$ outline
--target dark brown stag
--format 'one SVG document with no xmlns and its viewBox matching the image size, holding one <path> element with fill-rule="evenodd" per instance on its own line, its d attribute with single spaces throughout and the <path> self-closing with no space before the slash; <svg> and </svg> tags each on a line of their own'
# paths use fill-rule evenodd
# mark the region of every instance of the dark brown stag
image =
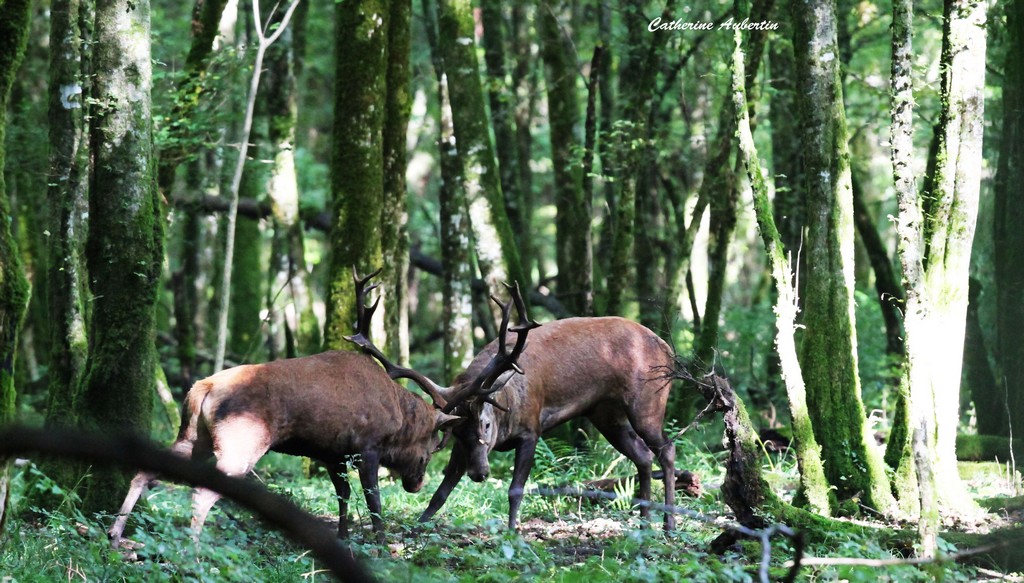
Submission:
<svg viewBox="0 0 1024 583">
<path fill-rule="evenodd" d="M 184 402 L 182 427 L 170 450 L 179 455 L 199 460 L 215 456 L 218 469 L 231 476 L 244 476 L 268 450 L 319 460 L 327 468 L 339 499 L 339 537 L 348 537 L 347 501 L 350 494 L 346 463 L 355 462 L 378 540 L 384 536 L 377 476 L 381 464 L 398 474 L 406 491 L 415 492 L 422 487 L 427 462 L 439 445 L 438 431 L 459 419 L 438 408 L 456 406 L 476 392 L 485 395 L 493 391 L 492 384 L 507 371 L 517 369 L 515 354 L 496 357 L 479 378 L 466 378 L 449 389 L 434 387 L 430 392 L 436 407 L 395 383 L 393 378 L 420 377 L 415 372 L 391 366 L 387 372 L 365 354 L 333 350 L 317 355 L 231 368 L 195 383 Z M 129 513 L 156 476 L 148 472 L 137 473 L 109 534 L 113 546 L 119 546 Z M 358 333 L 349 339 L 367 350 L 375 350 L 365 336 L 376 304 L 366 307 L 364 298 L 375 286 L 365 286 L 376 273 L 362 279 L 355 275 L 359 307 Z M 192 530 L 197 537 L 219 494 L 199 487 L 193 493 Z"/>
<path fill-rule="evenodd" d="M 666 505 L 673 505 L 675 492 L 674 445 L 662 430 L 675 362 L 672 349 L 654 333 L 642 325 L 617 317 L 594 318 L 570 318 L 548 323 L 532 333 L 519 361 L 526 373 L 512 377 L 490 403 L 470 399 L 452 412 L 468 419 L 454 426 L 455 443 L 442 483 L 419 520 L 426 521 L 434 516 L 466 472 L 475 481 L 483 481 L 489 474 L 488 454 L 492 450 L 515 450 L 514 467 L 509 493 L 509 527 L 514 530 L 526 480 L 533 465 L 536 446 L 542 433 L 578 416 L 588 418 L 616 449 L 632 461 L 638 470 L 639 498 L 650 500 L 652 460 L 656 456 L 663 471 Z M 479 377 L 506 338 L 490 343 L 456 380 L 456 384 Z M 666 512 L 664 522 L 666 530 L 674 528 L 674 514 Z M 641 506 L 641 516 L 649 518 L 649 508 Z M 519 342 L 515 328 L 507 333 Z"/>
</svg>

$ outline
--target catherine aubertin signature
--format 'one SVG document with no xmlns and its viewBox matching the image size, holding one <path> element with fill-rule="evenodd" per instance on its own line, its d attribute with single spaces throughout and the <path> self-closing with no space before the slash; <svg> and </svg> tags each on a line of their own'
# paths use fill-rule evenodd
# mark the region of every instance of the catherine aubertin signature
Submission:
<svg viewBox="0 0 1024 583">
<path fill-rule="evenodd" d="M 767 20 L 756 22 L 752 22 L 747 18 L 737 22 L 731 17 L 718 24 L 708 21 L 686 21 L 681 18 L 671 21 L 666 21 L 661 17 L 657 17 L 650 21 L 648 28 L 649 32 L 698 30 L 779 30 L 779 22 Z"/>
</svg>

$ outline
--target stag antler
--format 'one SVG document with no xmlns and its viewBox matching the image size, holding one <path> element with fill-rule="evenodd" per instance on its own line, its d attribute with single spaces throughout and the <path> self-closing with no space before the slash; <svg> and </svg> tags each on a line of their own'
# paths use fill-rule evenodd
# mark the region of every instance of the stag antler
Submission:
<svg viewBox="0 0 1024 583">
<path fill-rule="evenodd" d="M 525 348 L 529 331 L 541 325 L 528 318 L 524 301 L 517 282 L 512 285 L 504 284 L 510 292 L 511 299 L 504 303 L 492 295 L 491 299 L 500 307 L 502 315 L 501 325 L 498 335 L 498 348 L 497 352 L 478 375 L 463 389 L 456 389 L 443 411 L 448 414 L 464 401 L 474 397 L 478 397 L 504 411 L 508 410 L 492 399 L 491 395 L 500 390 L 511 377 L 511 374 L 500 380 L 502 375 L 510 371 L 520 374 L 524 374 L 517 361 Z M 511 352 L 506 352 L 511 306 L 515 304 L 518 315 L 518 324 L 510 330 L 517 333 L 516 342 Z"/>
<path fill-rule="evenodd" d="M 353 266 L 353 276 L 357 298 L 357 334 L 345 338 L 379 361 L 392 379 L 405 378 L 413 380 L 427 392 L 436 406 L 446 413 L 450 413 L 461 404 L 472 398 L 478 398 L 504 411 L 508 410 L 492 399 L 491 395 L 500 390 L 512 376 L 508 375 L 501 379 L 502 375 L 509 372 L 524 374 L 517 361 L 524 349 L 529 331 L 541 325 L 528 318 L 525 305 L 518 284 L 504 286 L 510 290 L 511 299 L 504 303 L 492 295 L 491 299 L 500 307 L 502 315 L 497 354 L 487 363 L 482 372 L 467 383 L 451 388 L 441 387 L 425 376 L 411 369 L 400 367 L 391 362 L 369 339 L 370 322 L 379 302 L 379 296 L 371 305 L 367 305 L 366 298 L 371 291 L 378 287 L 378 283 L 367 286 L 368 281 L 378 275 L 381 269 L 361 279 Z M 518 325 L 508 329 L 512 304 L 516 306 L 518 317 Z M 518 334 L 511 352 L 507 352 L 507 334 L 510 330 Z"/>
<path fill-rule="evenodd" d="M 436 408 L 447 409 L 448 402 L 444 395 L 446 389 L 438 385 L 423 375 L 411 369 L 398 366 L 391 362 L 371 341 L 369 330 L 371 320 L 380 300 L 379 295 L 372 305 L 367 306 L 366 297 L 373 290 L 380 286 L 379 282 L 366 287 L 369 281 L 381 272 L 382 268 L 377 270 L 363 278 L 359 277 L 355 267 L 353 265 L 353 277 L 357 299 L 357 315 L 356 334 L 351 336 L 345 336 L 345 339 L 357 345 L 366 353 L 377 359 L 384 367 L 389 376 L 393 379 L 406 378 L 413 380 L 429 395 Z"/>
</svg>

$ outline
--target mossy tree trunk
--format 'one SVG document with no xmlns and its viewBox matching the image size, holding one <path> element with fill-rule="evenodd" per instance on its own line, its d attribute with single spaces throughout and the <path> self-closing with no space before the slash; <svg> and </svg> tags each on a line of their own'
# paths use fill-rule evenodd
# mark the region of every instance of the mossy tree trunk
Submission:
<svg viewBox="0 0 1024 583">
<path fill-rule="evenodd" d="M 986 38 L 986 3 L 966 1 L 946 1 L 942 56 L 942 107 L 937 133 L 939 139 L 934 174 L 923 195 L 918 197 L 908 167 L 897 178 L 908 184 L 897 189 L 900 196 L 900 215 L 897 229 L 907 298 L 904 323 L 907 340 L 906 374 L 910 447 L 904 446 L 901 466 L 914 459 L 921 503 L 922 530 L 926 537 L 926 549 L 933 549 L 938 522 L 938 506 L 949 513 L 974 513 L 978 509 L 966 492 L 956 467 L 955 441 L 959 417 L 959 398 L 968 297 L 968 272 L 978 209 L 981 176 Z M 893 104 L 894 109 L 911 109 L 912 94 L 908 92 Z"/>
<path fill-rule="evenodd" d="M 444 341 L 443 371 L 446 382 L 450 382 L 469 365 L 474 356 L 472 317 L 473 312 L 471 282 L 472 276 L 471 251 L 471 232 L 467 215 L 466 195 L 453 125 L 447 77 L 438 45 L 435 6 L 431 0 L 423 0 L 427 34 L 435 73 L 438 82 L 440 167 L 442 182 L 440 193 L 440 228 L 443 274 L 442 301 Z"/>
<path fill-rule="evenodd" d="M 513 43 L 507 43 L 506 19 L 503 14 L 502 2 L 498 0 L 483 0 L 480 4 L 480 17 L 484 32 L 482 40 L 487 77 L 487 89 L 491 126 L 494 132 L 496 153 L 506 210 L 519 253 L 524 272 L 527 277 L 531 276 L 527 250 L 533 233 L 525 228 L 527 208 L 524 204 L 521 181 L 524 175 L 520 167 L 516 109 L 520 107 L 529 107 L 530 98 L 525 99 L 525 104 L 518 101 L 509 89 L 518 79 L 508 77 L 506 46 L 514 47 L 517 40 L 513 35 Z M 514 20 L 517 9 L 522 14 L 524 2 L 517 1 L 511 9 Z M 526 289 L 530 286 L 529 282 L 520 282 Z"/>
<path fill-rule="evenodd" d="M 11 230 L 11 209 L 3 176 L 6 154 L 5 147 L 8 101 L 13 81 L 26 49 L 30 26 L 31 2 L 27 0 L 5 0 L 0 13 L 0 425 L 12 422 L 15 416 L 15 388 L 14 384 L 15 358 L 18 348 L 18 336 L 29 300 L 30 288 L 22 267 L 16 238 Z M 0 466 L 0 530 L 4 524 L 9 500 L 9 461 L 1 461 Z"/>
<path fill-rule="evenodd" d="M 51 340 L 49 396 L 47 406 L 47 424 L 57 426 L 73 426 L 75 422 L 74 404 L 88 350 L 87 332 L 87 277 L 84 257 L 87 226 L 89 155 L 86 114 L 88 105 L 82 97 L 88 93 L 88 50 L 84 48 L 90 37 L 92 18 L 92 2 L 79 0 L 56 0 L 51 5 L 51 46 L 58 48 L 51 52 L 49 122 L 51 184 L 48 194 L 51 216 L 47 227 L 50 232 L 49 262 L 52 267 L 48 286 Z"/>
<path fill-rule="evenodd" d="M 998 393 L 988 398 L 999 405 L 985 424 L 992 427 L 992 433 L 1009 436 L 1011 427 L 1017 442 L 1024 444 L 1024 393 L 1024 229 L 1024 199 L 1019 190 L 1024 181 L 1024 4 L 1017 2 L 1006 5 L 1008 38 L 1003 85 L 1003 131 L 995 189 L 996 204 L 995 221 L 995 274 L 997 290 L 996 307 L 998 316 L 997 331 L 997 354 L 1003 382 L 997 383 Z M 1018 449 L 1015 455 L 1019 466 L 1024 465 L 1024 450 Z M 979 410 L 979 430 L 983 424 Z"/>
<path fill-rule="evenodd" d="M 270 282 L 267 295 L 267 304 L 270 314 L 270 358 L 294 357 L 318 352 L 321 344 L 319 326 L 313 307 L 308 270 L 305 262 L 303 228 L 299 217 L 300 199 L 295 161 L 297 106 L 297 90 L 295 68 L 294 32 L 301 28 L 300 21 L 307 12 L 297 8 L 292 25 L 268 51 L 267 83 L 265 93 L 268 116 L 268 142 L 273 159 L 267 189 L 272 208 L 273 236 L 271 255 Z"/>
<path fill-rule="evenodd" d="M 798 305 L 790 260 L 775 224 L 773 208 L 769 200 L 769 192 L 761 169 L 750 126 L 745 85 L 750 83 L 750 76 L 744 75 L 744 58 L 740 42 L 740 33 L 736 31 L 737 43 L 733 58 L 733 72 L 732 93 L 740 155 L 752 188 L 755 212 L 759 230 L 769 259 L 777 295 L 776 313 L 776 347 L 787 392 L 794 436 L 794 442 L 801 481 L 800 494 L 812 512 L 826 516 L 830 514 L 830 488 L 824 474 L 820 448 L 815 438 L 806 400 L 806 391 L 798 358 L 795 336 Z"/>
<path fill-rule="evenodd" d="M 93 68 L 91 139 L 92 166 L 89 200 L 89 233 L 86 250 L 92 306 L 89 334 L 89 350 L 78 403 L 80 424 L 92 431 L 148 435 L 155 378 L 155 305 L 163 253 L 163 222 L 156 187 L 152 142 L 151 91 L 150 13 L 148 0 L 105 0 L 96 3 L 95 33 L 92 56 Z M 93 468 L 83 498 L 86 510 L 109 510 L 115 507 L 126 487 L 129 474 L 122 470 Z"/>
<path fill-rule="evenodd" d="M 474 21 L 471 2 L 467 0 L 440 0 L 437 5 L 438 23 L 438 46 L 449 82 L 448 87 L 458 154 L 462 161 L 470 224 L 473 232 L 477 263 L 484 279 L 492 289 L 496 289 L 500 281 L 528 281 L 521 265 L 510 223 L 508 218 L 486 112 L 475 45 Z"/>
<path fill-rule="evenodd" d="M 384 271 L 381 280 L 387 284 L 383 294 L 389 352 L 402 366 L 409 362 L 409 323 L 408 296 L 409 244 L 407 227 L 408 217 L 406 202 L 407 130 L 411 109 L 410 84 L 410 54 L 411 0 L 391 0 L 390 24 L 388 30 L 387 88 L 383 137 L 383 189 L 384 197 L 381 221 L 381 241 Z"/>
<path fill-rule="evenodd" d="M 533 230 L 534 195 L 533 190 L 533 172 L 530 164 L 533 146 L 532 124 L 538 93 L 536 89 L 540 75 L 532 51 L 534 40 L 530 26 L 531 20 L 528 10 L 532 3 L 527 0 L 518 0 L 511 6 L 510 35 L 514 50 L 514 65 L 511 72 L 511 86 L 515 95 L 514 120 L 517 173 L 515 181 L 516 188 L 513 192 L 504 191 L 506 198 L 513 200 L 507 206 L 514 204 L 518 212 L 518 219 L 510 218 L 514 228 L 528 235 L 519 237 L 520 260 L 526 277 L 532 277 L 534 263 L 539 277 L 541 272 L 532 236 Z"/>
<path fill-rule="evenodd" d="M 843 94 L 839 76 L 836 4 L 832 0 L 819 3 L 794 2 L 792 8 L 797 79 L 798 113 L 801 118 L 801 130 L 797 140 L 803 144 L 804 180 L 802 186 L 807 204 L 807 236 L 804 246 L 807 256 L 806 291 L 804 297 L 804 331 L 801 362 L 815 437 L 822 447 L 825 474 L 840 500 L 863 496 L 863 503 L 886 515 L 895 508 L 881 457 L 869 432 L 860 393 L 853 309 L 853 227 L 852 197 Z"/>
<path fill-rule="evenodd" d="M 353 265 L 362 275 L 377 269 L 383 264 L 380 229 L 384 196 L 384 169 L 383 134 L 385 109 L 379 101 L 387 90 L 388 45 L 391 1 L 387 0 L 354 0 L 337 3 L 336 83 L 334 112 L 333 149 L 331 162 L 332 218 L 324 346 L 328 349 L 357 349 L 342 338 L 351 333 L 356 319 L 356 301 L 352 278 Z M 375 343 L 382 344 L 383 330 L 378 322 L 374 327 Z"/>
<path fill-rule="evenodd" d="M 542 55 L 545 65 L 548 108 L 549 113 L 556 213 L 556 261 L 558 268 L 557 286 L 559 299 L 572 314 L 583 316 L 591 315 L 593 311 L 593 268 L 591 227 L 592 201 L 589 194 L 583 192 L 580 159 L 577 153 L 581 145 L 577 135 L 580 117 L 576 83 L 578 71 L 574 48 L 567 36 L 569 27 L 561 25 L 559 18 L 567 11 L 565 3 L 555 3 L 541 8 L 538 14 Z"/>
</svg>

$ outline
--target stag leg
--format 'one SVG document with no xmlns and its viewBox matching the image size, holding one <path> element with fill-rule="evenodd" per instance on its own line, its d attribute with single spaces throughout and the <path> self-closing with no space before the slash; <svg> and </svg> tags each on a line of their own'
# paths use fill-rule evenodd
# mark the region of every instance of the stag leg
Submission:
<svg viewBox="0 0 1024 583">
<path fill-rule="evenodd" d="M 613 447 L 633 462 L 637 469 L 638 475 L 638 498 L 648 503 L 651 497 L 652 463 L 654 455 L 633 429 L 625 416 L 602 416 L 598 414 L 593 414 L 588 417 L 594 425 L 605 437 Z M 646 503 L 640 506 L 640 516 L 645 520 L 649 519 L 650 509 Z"/>
<path fill-rule="evenodd" d="M 211 436 L 217 469 L 231 477 L 242 477 L 252 470 L 261 457 L 269 450 L 271 443 L 269 431 L 264 427 L 242 418 L 228 419 L 218 425 L 215 433 Z M 193 492 L 193 514 L 191 524 L 194 539 L 198 540 L 208 514 L 221 495 L 205 488 L 196 488 Z M 207 455 L 205 447 L 201 445 L 193 453 L 193 459 L 201 459 Z M 204 441 L 201 433 L 200 444 Z"/>
<path fill-rule="evenodd" d="M 108 537 L 113 548 L 119 548 L 122 541 L 122 536 L 127 524 L 128 517 L 140 498 L 154 482 L 156 478 L 156 473 L 140 471 L 133 479 L 125 499 L 118 513 L 117 518 L 108 532 Z M 191 455 L 193 448 L 193 442 L 184 439 L 175 442 L 171 447 L 171 452 L 186 457 Z"/>
<path fill-rule="evenodd" d="M 646 444 L 657 456 L 661 468 L 664 474 L 665 504 L 668 508 L 665 513 L 664 526 L 667 532 L 675 529 L 675 514 L 669 509 L 674 506 L 675 490 L 675 470 L 674 466 L 675 456 L 675 444 L 663 434 L 660 428 L 648 426 L 642 426 L 637 428 L 638 433 Z"/>
<path fill-rule="evenodd" d="M 378 472 L 380 464 L 379 455 L 375 452 L 364 452 L 358 466 L 360 480 L 370 514 L 372 526 L 375 533 L 378 544 L 382 544 L 385 542 L 380 495 L 378 484 Z"/>
<path fill-rule="evenodd" d="M 336 491 L 339 507 L 338 539 L 348 539 L 348 501 L 351 491 L 347 473 L 347 463 L 343 461 L 326 465 L 328 473 Z"/>
<path fill-rule="evenodd" d="M 448 464 L 445 466 L 443 481 L 433 495 L 426 509 L 419 518 L 419 522 L 428 522 L 444 504 L 454 489 L 466 472 L 467 463 L 465 450 L 460 441 L 455 441 Z"/>
<path fill-rule="evenodd" d="M 517 517 L 524 493 L 524 487 L 533 465 L 537 443 L 537 437 L 531 436 L 522 439 L 516 448 L 513 473 L 508 495 L 509 499 L 509 519 L 508 526 L 509 530 L 515 531 L 517 527 Z"/>
<path fill-rule="evenodd" d="M 150 483 L 155 479 L 155 474 L 148 472 L 138 472 L 131 482 L 130 488 L 122 505 L 118 513 L 117 518 L 108 532 L 108 537 L 113 548 L 119 548 L 129 515 L 140 498 L 148 488 Z"/>
</svg>

